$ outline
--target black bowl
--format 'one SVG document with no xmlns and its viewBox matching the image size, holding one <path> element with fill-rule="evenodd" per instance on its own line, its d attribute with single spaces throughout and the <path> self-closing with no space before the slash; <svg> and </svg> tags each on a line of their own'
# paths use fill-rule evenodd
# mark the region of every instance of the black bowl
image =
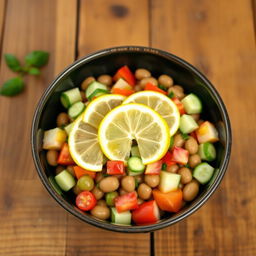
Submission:
<svg viewBox="0 0 256 256">
<path fill-rule="evenodd" d="M 205 203 L 218 187 L 226 171 L 231 152 L 231 130 L 229 118 L 224 103 L 213 85 L 194 67 L 178 57 L 169 53 L 160 50 L 147 47 L 129 46 L 106 49 L 89 55 L 75 62 L 63 71 L 52 83 L 46 90 L 40 100 L 36 109 L 32 125 L 32 130 L 31 139 L 33 159 L 39 176 L 43 184 L 54 199 L 64 208 L 69 212 L 83 221 L 98 227 L 113 231 L 132 233 L 147 232 L 157 230 L 174 224 L 189 216 Z M 113 74 L 117 69 L 125 64 L 129 66 L 133 71 L 137 68 L 145 68 L 151 71 L 153 76 L 157 77 L 161 74 L 167 74 L 174 78 L 175 83 L 184 86 L 186 93 L 193 92 L 202 99 L 204 108 L 203 113 L 204 118 L 214 123 L 218 130 L 220 137 L 220 141 L 216 144 L 217 148 L 217 158 L 213 164 L 217 169 L 211 183 L 202 188 L 198 197 L 184 208 L 178 214 L 168 214 L 156 224 L 144 226 L 126 226 L 116 225 L 103 221 L 97 220 L 78 210 L 73 203 L 74 199 L 71 193 L 61 196 L 55 192 L 48 180 L 48 176 L 54 173 L 52 168 L 46 162 L 45 157 L 45 153 L 42 149 L 42 139 L 43 131 L 55 127 L 56 117 L 63 108 L 60 103 L 60 93 L 68 89 L 79 86 L 84 79 L 89 76 L 98 76 L 102 74 Z"/>
</svg>

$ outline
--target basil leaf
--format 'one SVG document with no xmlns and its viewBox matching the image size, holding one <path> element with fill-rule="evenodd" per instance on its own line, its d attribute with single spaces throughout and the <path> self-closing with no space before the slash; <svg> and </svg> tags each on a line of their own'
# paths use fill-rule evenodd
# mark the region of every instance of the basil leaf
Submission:
<svg viewBox="0 0 256 256">
<path fill-rule="evenodd" d="M 39 75 L 40 74 L 40 70 L 39 69 L 35 67 L 31 67 L 30 69 L 29 67 L 28 73 L 32 75 Z"/>
<path fill-rule="evenodd" d="M 21 66 L 19 61 L 14 55 L 10 54 L 6 54 L 4 55 L 7 66 L 12 70 L 16 72 L 17 72 L 21 70 Z"/>
<path fill-rule="evenodd" d="M 0 95 L 9 96 L 13 96 L 18 94 L 23 91 L 24 87 L 24 81 L 19 77 L 15 77 L 17 78 L 13 78 L 6 81 L 0 89 Z"/>
<path fill-rule="evenodd" d="M 160 88 L 162 90 L 167 91 L 168 89 L 164 86 L 160 84 L 159 83 L 158 88 Z"/>
<path fill-rule="evenodd" d="M 34 51 L 30 53 L 25 57 L 25 61 L 27 65 L 37 67 L 41 67 L 47 64 L 49 57 L 49 53 L 44 51 Z"/>
<path fill-rule="evenodd" d="M 175 97 L 175 94 L 171 91 L 168 95 L 169 98 L 171 98 Z"/>
</svg>

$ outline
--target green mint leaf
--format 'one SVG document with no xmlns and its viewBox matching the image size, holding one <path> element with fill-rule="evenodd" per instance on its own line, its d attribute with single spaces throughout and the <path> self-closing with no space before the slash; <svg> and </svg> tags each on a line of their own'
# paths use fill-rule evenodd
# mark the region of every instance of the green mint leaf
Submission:
<svg viewBox="0 0 256 256">
<path fill-rule="evenodd" d="M 159 88 L 165 91 L 167 91 L 167 88 L 164 86 L 160 84 L 159 83 L 158 88 Z"/>
<path fill-rule="evenodd" d="M 169 148 L 171 149 L 173 147 L 174 143 L 174 137 L 172 135 L 170 138 L 170 144 Z"/>
<path fill-rule="evenodd" d="M 23 91 L 24 87 L 24 81 L 19 77 L 15 77 L 17 78 L 13 78 L 6 81 L 0 89 L 0 95 L 7 96 L 13 96 L 18 94 Z"/>
<path fill-rule="evenodd" d="M 49 53 L 44 51 L 34 51 L 30 53 L 25 57 L 25 61 L 27 65 L 31 66 L 38 67 L 38 68 L 43 66 L 47 64 L 49 57 Z"/>
<path fill-rule="evenodd" d="M 168 94 L 169 99 L 170 98 L 173 98 L 175 95 L 172 91 Z"/>
<path fill-rule="evenodd" d="M 162 164 L 162 168 L 160 169 L 165 170 L 167 169 L 167 165 L 168 164 L 164 163 Z"/>
<path fill-rule="evenodd" d="M 28 69 L 28 73 L 32 75 L 39 75 L 40 74 L 40 70 L 39 69 L 35 67 L 32 67 Z"/>
<path fill-rule="evenodd" d="M 188 140 L 190 136 L 188 134 L 182 133 L 181 134 L 181 135 L 184 140 Z"/>
<path fill-rule="evenodd" d="M 19 61 L 14 55 L 10 54 L 6 54 L 4 55 L 7 66 L 12 70 L 16 72 L 17 72 L 21 70 L 21 66 Z"/>
</svg>

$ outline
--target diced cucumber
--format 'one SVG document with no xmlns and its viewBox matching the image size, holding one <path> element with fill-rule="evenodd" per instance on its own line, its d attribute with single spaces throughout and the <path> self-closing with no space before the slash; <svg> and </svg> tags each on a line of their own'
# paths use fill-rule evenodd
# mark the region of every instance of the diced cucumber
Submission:
<svg viewBox="0 0 256 256">
<path fill-rule="evenodd" d="M 112 223 L 117 224 L 126 225 L 130 225 L 131 223 L 131 218 L 132 216 L 130 211 L 126 211 L 121 213 L 118 213 L 115 207 L 112 207 L 111 210 L 111 219 Z"/>
<path fill-rule="evenodd" d="M 110 93 L 106 90 L 102 89 L 96 89 L 88 98 L 89 101 L 93 100 L 95 97 L 98 97 L 102 95 Z"/>
<path fill-rule="evenodd" d="M 49 182 L 55 191 L 60 195 L 62 195 L 62 191 L 59 186 L 56 182 L 53 176 L 49 176 L 48 178 Z"/>
<path fill-rule="evenodd" d="M 196 114 L 201 113 L 202 109 L 202 104 L 200 99 L 194 94 L 192 93 L 186 96 L 186 97 L 181 100 L 183 101 L 181 101 L 185 109 L 186 113 L 191 114 Z"/>
<path fill-rule="evenodd" d="M 202 163 L 198 165 L 197 165 L 194 170 L 193 173 L 193 177 L 197 180 L 202 184 L 206 184 L 211 178 L 213 174 L 214 170 L 214 168 L 207 163 Z"/>
<path fill-rule="evenodd" d="M 199 145 L 199 154 L 201 158 L 202 159 L 208 161 L 212 161 L 216 159 L 216 150 L 213 144 L 209 142 L 205 142 L 207 143 L 203 143 Z"/>
<path fill-rule="evenodd" d="M 164 193 L 173 191 L 177 189 L 179 185 L 181 177 L 181 175 L 173 173 L 170 173 L 165 171 L 161 171 L 160 175 L 160 179 L 159 190 Z"/>
<path fill-rule="evenodd" d="M 72 89 L 71 89 L 62 93 L 60 98 L 62 105 L 66 108 L 68 108 L 73 104 L 79 101 L 83 101 L 82 100 L 80 92 L 78 88 L 74 88 Z"/>
<path fill-rule="evenodd" d="M 136 176 L 144 173 L 144 170 L 143 170 L 140 172 L 135 172 L 129 169 L 129 166 L 128 169 L 128 175 L 131 176 Z"/>
<path fill-rule="evenodd" d="M 75 186 L 76 183 L 74 178 L 67 170 L 63 170 L 63 171 L 59 173 L 59 174 L 55 176 L 55 180 L 56 182 L 63 191 L 67 191 L 71 189 L 71 188 Z"/>
<path fill-rule="evenodd" d="M 131 156 L 141 157 L 140 156 L 140 154 L 138 146 L 132 146 L 131 151 Z"/>
<path fill-rule="evenodd" d="M 71 106 L 68 110 L 68 115 L 73 119 L 74 119 L 80 115 L 83 111 L 85 108 L 85 107 L 84 103 L 80 101 L 81 102 L 77 102 Z"/>
<path fill-rule="evenodd" d="M 94 81 L 90 84 L 89 85 L 86 90 L 86 96 L 88 100 L 89 98 L 93 92 L 97 89 L 98 89 L 106 90 L 107 92 L 107 86 L 96 81 Z"/>
<path fill-rule="evenodd" d="M 181 116 L 180 121 L 180 129 L 182 133 L 187 134 L 192 132 L 198 128 L 199 127 L 197 123 L 195 121 L 192 116 L 184 114 L 184 115 Z"/>
<path fill-rule="evenodd" d="M 127 162 L 129 170 L 131 170 L 133 172 L 143 172 L 145 170 L 145 166 L 142 161 L 141 158 L 134 156 L 130 158 L 129 158 L 128 162 Z"/>
<path fill-rule="evenodd" d="M 73 122 L 69 124 L 64 127 L 65 132 L 66 130 L 67 135 L 69 135 L 73 127 L 74 123 L 75 122 Z"/>
</svg>

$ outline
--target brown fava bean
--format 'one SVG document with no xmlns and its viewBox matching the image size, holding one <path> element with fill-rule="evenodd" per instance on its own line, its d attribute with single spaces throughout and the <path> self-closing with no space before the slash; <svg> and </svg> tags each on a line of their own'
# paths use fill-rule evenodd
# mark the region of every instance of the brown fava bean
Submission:
<svg viewBox="0 0 256 256">
<path fill-rule="evenodd" d="M 193 168 L 197 166 L 197 165 L 201 163 L 201 159 L 199 155 L 197 154 L 193 154 L 195 155 L 191 155 L 189 158 L 188 163 L 191 168 Z"/>
<path fill-rule="evenodd" d="M 147 70 L 147 69 L 139 68 L 141 69 L 137 69 L 135 72 L 135 76 L 137 80 L 142 80 L 142 79 L 151 77 L 151 75 L 150 71 Z"/>
<path fill-rule="evenodd" d="M 140 198 L 144 200 L 146 200 L 150 198 L 152 193 L 152 191 L 151 186 L 150 188 L 147 184 L 143 183 L 141 184 L 140 184 L 137 191 L 138 191 L 138 194 L 139 198 Z"/>
<path fill-rule="evenodd" d="M 70 120 L 70 119 L 67 113 L 61 112 L 63 113 L 60 113 L 57 117 L 57 118 L 56 122 L 58 127 L 61 127 L 66 125 L 69 124 Z"/>
<path fill-rule="evenodd" d="M 144 178 L 145 183 L 152 188 L 154 188 L 159 185 L 160 179 L 159 175 L 145 175 Z"/>
<path fill-rule="evenodd" d="M 107 206 L 106 201 L 102 199 L 97 201 L 97 205 L 103 206 Z"/>
<path fill-rule="evenodd" d="M 185 95 L 184 92 L 183 88 L 180 86 L 176 85 L 174 86 L 169 88 L 168 90 L 168 94 L 170 94 L 172 91 L 176 97 L 180 99 L 184 98 Z"/>
<path fill-rule="evenodd" d="M 101 199 L 104 195 L 103 191 L 101 191 L 96 185 L 91 191 L 94 195 L 96 199 L 97 200 Z"/>
<path fill-rule="evenodd" d="M 145 201 L 140 198 L 138 198 L 137 201 L 139 205 L 143 203 L 145 203 L 143 202 Z"/>
<path fill-rule="evenodd" d="M 114 176 L 110 176 L 110 177 L 103 178 L 99 183 L 99 187 L 104 193 L 111 192 L 112 192 L 118 189 L 119 185 L 119 180 L 115 177 Z"/>
<path fill-rule="evenodd" d="M 143 182 L 143 176 L 145 175 L 137 175 L 135 176 L 134 176 L 136 183 L 139 184 Z"/>
<path fill-rule="evenodd" d="M 176 165 L 167 166 L 166 171 L 169 172 L 173 173 L 177 173 L 177 172 L 179 168 L 179 166 L 175 164 Z"/>
<path fill-rule="evenodd" d="M 109 75 L 105 74 L 100 76 L 99 76 L 97 80 L 99 80 L 97 81 L 108 86 L 111 86 L 112 84 L 112 77 Z"/>
<path fill-rule="evenodd" d="M 83 191 L 77 186 L 77 184 L 73 187 L 72 191 L 73 189 L 74 194 L 78 195 L 79 194 Z"/>
<path fill-rule="evenodd" d="M 200 118 L 200 114 L 191 114 L 191 117 L 197 122 Z"/>
<path fill-rule="evenodd" d="M 135 85 L 134 88 L 135 92 L 138 92 L 142 90 L 143 88 L 139 85 Z"/>
<path fill-rule="evenodd" d="M 133 176 L 126 176 L 122 178 L 121 183 L 123 189 L 128 192 L 131 192 L 135 190 L 135 180 Z"/>
<path fill-rule="evenodd" d="M 110 211 L 108 207 L 99 205 L 96 205 L 90 212 L 92 216 L 93 216 L 99 219 L 104 220 L 108 219 L 110 216 Z"/>
<path fill-rule="evenodd" d="M 95 78 L 91 76 L 89 77 L 88 77 L 83 81 L 81 85 L 81 89 L 85 91 L 87 89 L 88 85 L 94 81 L 95 81 Z"/>
<path fill-rule="evenodd" d="M 182 184 L 186 184 L 190 182 L 192 179 L 192 174 L 190 170 L 191 169 L 185 168 L 187 167 L 183 167 L 178 170 L 178 174 L 182 175 L 181 176 L 181 182 Z"/>
<path fill-rule="evenodd" d="M 72 165 L 70 165 L 66 167 L 66 169 L 71 175 L 75 177 L 75 173 L 74 169 Z"/>
<path fill-rule="evenodd" d="M 183 189 L 183 199 L 186 201 L 192 201 L 197 195 L 199 191 L 199 186 L 198 182 L 197 182 L 193 180 L 190 183 L 186 184 L 184 188 Z"/>
<path fill-rule="evenodd" d="M 57 162 L 59 153 L 57 152 L 59 151 L 53 150 L 48 150 L 46 154 L 46 159 L 49 165 L 53 166 L 57 166 L 58 164 Z"/>
<path fill-rule="evenodd" d="M 157 86 L 158 85 L 158 81 L 154 78 L 153 77 L 149 77 L 147 78 L 143 78 L 140 82 L 140 84 L 142 88 L 143 90 L 145 86 L 147 83 L 150 83 Z"/>
<path fill-rule="evenodd" d="M 80 91 L 80 94 L 83 102 L 86 102 L 87 101 L 86 96 L 84 91 Z"/>
<path fill-rule="evenodd" d="M 123 188 L 119 188 L 119 192 L 118 190 L 120 196 L 127 194 L 127 193 Z"/>
<path fill-rule="evenodd" d="M 58 165 L 55 170 L 56 175 L 63 171 L 65 168 L 63 166 L 59 165 Z"/>
<path fill-rule="evenodd" d="M 105 177 L 103 175 L 102 172 L 98 172 L 96 175 L 95 182 L 98 183 Z"/>
<path fill-rule="evenodd" d="M 198 151 L 198 144 L 195 138 L 191 137 L 187 140 L 186 140 L 185 144 L 185 148 L 189 153 L 190 154 L 196 154 Z"/>
<path fill-rule="evenodd" d="M 173 79 L 169 76 L 164 74 L 160 76 L 159 76 L 158 80 L 159 84 L 163 85 L 165 88 L 168 88 L 172 86 L 173 84 Z"/>
<path fill-rule="evenodd" d="M 185 141 L 182 136 L 181 134 L 176 134 L 174 137 L 173 144 L 173 148 L 174 146 L 179 147 L 183 147 L 183 146 L 185 142 Z"/>
</svg>

